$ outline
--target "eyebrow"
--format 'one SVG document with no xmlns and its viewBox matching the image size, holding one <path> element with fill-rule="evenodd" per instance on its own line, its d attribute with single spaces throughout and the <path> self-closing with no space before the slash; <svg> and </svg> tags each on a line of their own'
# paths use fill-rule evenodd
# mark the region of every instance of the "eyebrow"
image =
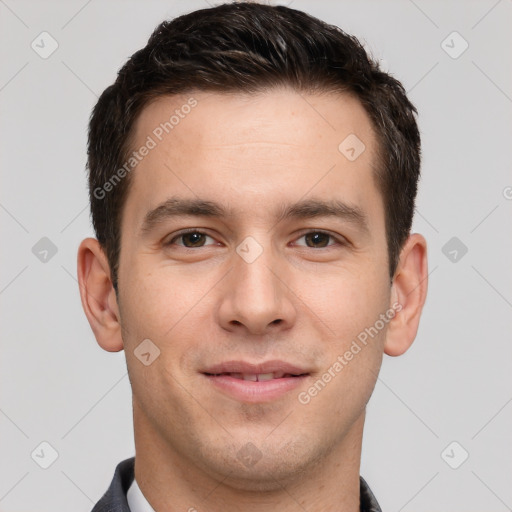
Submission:
<svg viewBox="0 0 512 512">
<path fill-rule="evenodd" d="M 142 233 L 146 233 L 150 231 L 160 223 L 170 218 L 182 216 L 213 217 L 227 217 L 228 213 L 222 206 L 214 202 L 197 199 L 186 199 L 170 198 L 155 208 L 149 211 L 145 216 L 141 229 Z"/>
<path fill-rule="evenodd" d="M 357 228 L 366 233 L 369 233 L 368 221 L 367 216 L 362 209 L 357 206 L 348 204 L 338 200 L 330 200 L 326 201 L 314 199 L 304 200 L 294 204 L 284 206 L 277 218 L 277 223 L 291 218 L 298 219 L 306 219 L 322 217 L 331 217 L 338 218 L 352 224 Z"/>
<path fill-rule="evenodd" d="M 332 217 L 341 219 L 353 225 L 365 233 L 369 232 L 367 216 L 359 207 L 347 204 L 338 200 L 327 200 L 310 199 L 300 201 L 296 203 L 287 205 L 281 205 L 276 214 L 276 224 L 284 220 L 293 219 L 306 219 L 322 217 Z M 151 231 L 159 224 L 169 219 L 182 216 L 226 218 L 234 214 L 216 202 L 197 199 L 169 198 L 146 214 L 140 231 L 145 234 Z"/>
</svg>

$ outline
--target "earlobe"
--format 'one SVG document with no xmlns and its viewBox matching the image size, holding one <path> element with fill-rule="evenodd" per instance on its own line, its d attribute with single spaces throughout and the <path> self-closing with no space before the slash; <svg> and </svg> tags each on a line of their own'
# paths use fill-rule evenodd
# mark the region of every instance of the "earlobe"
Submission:
<svg viewBox="0 0 512 512">
<path fill-rule="evenodd" d="M 407 239 L 401 252 L 399 261 L 392 285 L 391 301 L 393 309 L 398 312 L 388 325 L 384 350 L 387 355 L 396 356 L 403 354 L 412 344 L 416 336 L 423 307 L 426 299 L 428 279 L 427 252 L 426 242 L 423 236 L 414 233 Z"/>
<path fill-rule="evenodd" d="M 105 350 L 115 352 L 122 350 L 123 345 L 117 300 L 110 276 L 110 269 L 107 258 L 97 239 L 87 238 L 80 245 L 77 260 L 77 270 L 82 306 L 99 345 Z"/>
</svg>

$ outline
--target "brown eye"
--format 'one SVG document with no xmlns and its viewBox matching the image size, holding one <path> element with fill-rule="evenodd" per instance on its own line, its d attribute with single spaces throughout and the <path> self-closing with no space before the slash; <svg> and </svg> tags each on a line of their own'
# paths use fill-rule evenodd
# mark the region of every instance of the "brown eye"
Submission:
<svg viewBox="0 0 512 512">
<path fill-rule="evenodd" d="M 306 240 L 306 244 L 308 247 L 319 248 L 327 247 L 332 236 L 326 233 L 320 232 L 312 232 L 304 235 L 304 239 Z"/>
<path fill-rule="evenodd" d="M 188 233 L 180 236 L 183 242 L 183 245 L 187 247 L 198 247 L 203 246 L 205 241 L 206 235 L 198 232 L 194 232 L 192 233 Z"/>
<path fill-rule="evenodd" d="M 202 247 L 206 245 L 211 245 L 214 240 L 213 238 L 199 231 L 190 231 L 179 234 L 173 238 L 168 242 L 164 245 L 169 246 L 175 245 L 189 248 L 198 248 Z M 209 238 L 209 242 L 207 242 Z"/>
</svg>

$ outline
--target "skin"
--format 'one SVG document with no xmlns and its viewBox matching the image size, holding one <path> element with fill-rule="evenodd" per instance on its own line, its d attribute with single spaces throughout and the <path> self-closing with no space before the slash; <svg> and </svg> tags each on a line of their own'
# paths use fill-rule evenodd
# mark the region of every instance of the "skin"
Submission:
<svg viewBox="0 0 512 512">
<path fill-rule="evenodd" d="M 135 126 L 134 149 L 141 146 L 154 129 L 192 96 L 199 103 L 134 169 L 122 219 L 118 297 L 113 289 L 106 255 L 95 239 L 84 239 L 78 253 L 78 272 L 83 306 L 99 345 L 107 351 L 125 350 L 133 397 L 136 455 L 135 476 L 143 493 L 155 510 L 262 511 L 339 511 L 359 511 L 359 473 L 365 408 L 374 387 L 384 353 L 394 356 L 405 353 L 415 338 L 427 289 L 426 243 L 422 235 L 412 234 L 403 246 L 397 271 L 390 281 L 382 198 L 374 179 L 376 140 L 370 120 L 358 101 L 347 95 L 300 94 L 288 89 L 276 89 L 252 95 L 197 92 L 191 95 L 162 97 L 144 109 Z M 240 402 L 216 390 L 201 372 L 206 366 L 232 359 L 254 362 L 282 359 L 308 369 L 310 373 L 297 389 L 269 402 L 254 403 Z M 299 403 L 298 392 L 306 391 L 346 351 L 357 336 L 397 303 L 402 309 L 308 404 Z M 164 219 L 142 232 L 145 214 L 170 198 L 211 200 L 230 210 L 228 217 L 182 216 Z M 278 218 L 279 208 L 305 199 L 337 200 L 360 210 L 366 219 L 366 229 L 344 217 Z M 367 147 L 355 161 L 349 161 L 337 148 L 353 132 Z M 161 354 L 147 367 L 133 353 L 143 339 L 151 339 Z M 263 250 L 252 264 L 242 259 L 235 249 L 250 235 Z M 236 455 L 249 442 L 257 448 L 262 458 L 247 468 Z M 195 228 L 207 235 L 185 238 L 176 236 L 185 228 Z M 321 229 L 333 237 L 325 237 L 303 236 Z M 198 247 L 183 247 L 199 239 Z"/>
</svg>

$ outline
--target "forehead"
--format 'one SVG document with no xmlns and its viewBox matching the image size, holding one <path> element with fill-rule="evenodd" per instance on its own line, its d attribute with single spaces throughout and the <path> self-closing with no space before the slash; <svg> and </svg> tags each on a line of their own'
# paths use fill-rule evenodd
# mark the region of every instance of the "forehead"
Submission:
<svg viewBox="0 0 512 512">
<path fill-rule="evenodd" d="M 226 201 L 235 210 L 250 212 L 256 206 L 265 209 L 269 203 L 286 199 L 292 202 L 311 193 L 337 199 L 340 194 L 353 203 L 369 202 L 369 196 L 377 194 L 374 179 L 374 165 L 376 158 L 376 138 L 369 118 L 359 101 L 348 94 L 300 94 L 289 89 L 277 89 L 254 94 L 197 92 L 158 98 L 143 110 L 135 125 L 132 149 L 136 151 L 145 145 L 151 146 L 132 173 L 130 189 L 125 207 L 136 209 L 134 220 L 143 216 L 145 211 L 173 195 Z"/>
<path fill-rule="evenodd" d="M 336 142 L 344 135 L 354 133 L 371 145 L 373 141 L 373 130 L 368 116 L 358 99 L 349 94 L 342 93 L 304 94 L 285 87 L 256 93 L 246 94 L 238 92 L 212 93 L 201 91 L 178 95 L 158 97 L 143 109 L 135 124 L 135 141 L 141 142 L 148 135 L 153 134 L 157 143 L 174 144 L 190 143 L 191 133 L 196 144 L 238 144 L 257 143 L 274 141 L 320 151 L 324 149 L 318 145 L 323 140 L 325 144 L 334 143 L 334 150 L 338 149 Z"/>
</svg>

